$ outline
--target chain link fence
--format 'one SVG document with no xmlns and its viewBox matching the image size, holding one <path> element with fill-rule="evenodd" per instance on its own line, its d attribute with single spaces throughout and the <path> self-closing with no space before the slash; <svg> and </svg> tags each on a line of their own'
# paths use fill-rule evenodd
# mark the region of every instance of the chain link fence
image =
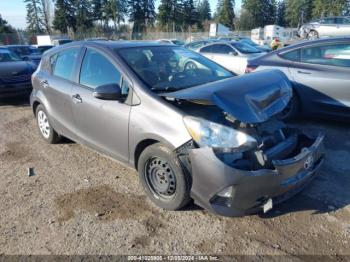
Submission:
<svg viewBox="0 0 350 262">
<path fill-rule="evenodd" d="M 181 40 L 185 42 L 190 42 L 198 40 L 209 39 L 209 32 L 152 32 L 142 33 L 120 32 L 116 32 L 100 33 L 94 32 L 92 33 L 71 33 L 67 35 L 54 34 L 50 35 L 51 39 L 66 39 L 68 38 L 74 40 L 98 39 L 117 40 L 148 40 L 171 39 L 176 39 Z M 36 35 L 25 33 L 27 32 L 22 32 L 18 31 L 20 32 L 9 34 L 0 34 L 0 45 L 28 44 L 32 44 L 33 45 L 37 44 L 37 39 Z M 250 36 L 251 31 L 235 31 L 232 35 Z M 226 35 L 222 37 L 230 37 Z"/>
</svg>

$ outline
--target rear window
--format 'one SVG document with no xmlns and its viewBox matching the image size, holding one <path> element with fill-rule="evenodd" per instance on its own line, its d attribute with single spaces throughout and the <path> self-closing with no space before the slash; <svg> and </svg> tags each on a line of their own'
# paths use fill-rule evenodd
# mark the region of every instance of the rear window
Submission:
<svg viewBox="0 0 350 262">
<path fill-rule="evenodd" d="M 60 77 L 67 80 L 73 81 L 74 79 L 74 70 L 78 57 L 80 49 L 79 47 L 73 47 L 60 52 L 54 55 L 50 58 L 51 69 L 53 75 Z"/>
</svg>

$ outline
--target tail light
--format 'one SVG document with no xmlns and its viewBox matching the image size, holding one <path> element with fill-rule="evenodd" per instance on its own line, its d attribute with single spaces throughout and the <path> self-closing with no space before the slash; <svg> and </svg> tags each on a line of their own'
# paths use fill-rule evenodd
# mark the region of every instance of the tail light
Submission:
<svg viewBox="0 0 350 262">
<path fill-rule="evenodd" d="M 245 73 L 251 73 L 255 71 L 258 67 L 259 66 L 252 65 L 248 65 L 245 70 Z"/>
</svg>

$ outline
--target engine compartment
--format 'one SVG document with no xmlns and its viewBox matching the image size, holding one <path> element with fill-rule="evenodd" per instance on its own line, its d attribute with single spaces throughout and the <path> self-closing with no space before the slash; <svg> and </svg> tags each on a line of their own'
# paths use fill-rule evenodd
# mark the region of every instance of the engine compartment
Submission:
<svg viewBox="0 0 350 262">
<path fill-rule="evenodd" d="M 310 147 L 316 140 L 304 134 L 298 129 L 287 127 L 284 123 L 273 116 L 266 122 L 253 124 L 247 124 L 240 121 L 224 111 L 215 105 L 201 101 L 192 102 L 183 100 L 173 100 L 171 103 L 189 115 L 203 118 L 207 120 L 227 126 L 243 132 L 255 138 L 258 143 L 258 147 L 245 152 L 222 152 L 215 150 L 214 152 L 221 161 L 233 168 L 241 170 L 252 171 L 262 169 L 275 169 L 272 161 L 290 159 L 300 154 L 304 148 Z M 192 144 L 181 148 L 180 158 L 184 159 L 186 148 L 198 147 L 194 141 Z"/>
</svg>

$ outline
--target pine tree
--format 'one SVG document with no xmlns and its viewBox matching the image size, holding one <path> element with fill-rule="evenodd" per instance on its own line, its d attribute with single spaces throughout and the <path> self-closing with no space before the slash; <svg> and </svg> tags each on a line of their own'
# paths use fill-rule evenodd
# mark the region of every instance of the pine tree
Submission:
<svg viewBox="0 0 350 262">
<path fill-rule="evenodd" d="M 346 9 L 348 2 L 348 0 L 314 0 L 314 7 L 312 13 L 313 18 L 318 18 L 328 16 L 335 16 L 342 15 Z"/>
<path fill-rule="evenodd" d="M 182 18 L 181 17 L 181 5 L 179 1 L 177 0 L 161 0 L 158 10 L 158 14 L 157 18 L 159 22 L 161 28 L 166 29 L 166 31 L 175 31 L 180 28 Z"/>
<path fill-rule="evenodd" d="M 129 20 L 134 23 L 133 28 L 133 37 L 139 37 L 139 33 L 143 33 L 147 31 L 147 27 L 152 26 L 155 19 L 154 0 L 140 0 L 132 1 L 134 0 L 130 0 L 128 1 L 129 7 Z"/>
<path fill-rule="evenodd" d="M 207 20 L 211 20 L 211 10 L 210 5 L 208 0 L 204 0 L 200 1 L 197 8 L 198 10 L 198 17 L 200 22 L 203 22 Z"/>
<path fill-rule="evenodd" d="M 301 25 L 303 23 L 310 21 L 310 20 L 312 16 L 313 4 L 313 0 L 287 0 L 286 7 L 286 19 L 290 27 L 297 27 Z"/>
<path fill-rule="evenodd" d="M 73 0 L 56 0 L 55 5 L 54 17 L 53 24 L 54 29 L 58 30 L 63 33 L 67 33 L 69 29 L 72 29 L 75 33 L 76 29 L 76 18 L 75 13 L 76 9 Z"/>
<path fill-rule="evenodd" d="M 182 20 L 184 29 L 186 29 L 193 26 L 195 23 L 199 22 L 197 9 L 196 8 L 193 0 L 184 0 L 182 4 Z"/>
<path fill-rule="evenodd" d="M 273 0 L 243 0 L 243 7 L 246 11 L 250 13 L 253 20 L 254 27 L 264 27 L 265 25 L 272 24 L 275 22 L 276 12 L 276 8 L 275 1 Z"/>
<path fill-rule="evenodd" d="M 44 26 L 43 28 L 44 23 L 42 19 L 43 15 L 42 7 L 41 2 L 40 0 L 24 0 L 24 3 L 26 3 L 27 14 L 26 18 L 27 22 L 27 30 L 32 33 L 42 33 L 44 30 Z"/>
<path fill-rule="evenodd" d="M 7 21 L 2 18 L 1 13 L 0 16 L 0 34 L 10 33 L 14 33 L 15 31 L 8 23 Z"/>
<path fill-rule="evenodd" d="M 114 24 L 114 28 L 117 29 L 117 27 L 120 23 L 120 22 L 124 21 L 125 18 L 127 14 L 127 4 L 125 1 L 121 0 L 108 0 L 107 5 L 108 3 L 108 17 L 112 20 Z"/>
<path fill-rule="evenodd" d="M 235 16 L 234 9 L 235 2 L 232 0 L 222 0 L 222 6 L 220 0 L 219 3 L 221 6 L 218 5 L 217 12 L 217 19 L 216 17 L 217 22 L 222 24 L 232 29 L 234 29 L 234 20 Z"/>
<path fill-rule="evenodd" d="M 285 17 L 286 15 L 286 0 L 283 0 L 277 3 L 276 16 L 276 20 L 275 24 L 279 25 L 284 27 L 287 26 L 287 22 Z"/>
<path fill-rule="evenodd" d="M 77 0 L 76 5 L 75 11 L 76 23 L 75 28 L 80 32 L 85 32 L 92 28 L 93 26 L 93 17 L 92 13 L 91 2 L 88 0 Z"/>
</svg>

